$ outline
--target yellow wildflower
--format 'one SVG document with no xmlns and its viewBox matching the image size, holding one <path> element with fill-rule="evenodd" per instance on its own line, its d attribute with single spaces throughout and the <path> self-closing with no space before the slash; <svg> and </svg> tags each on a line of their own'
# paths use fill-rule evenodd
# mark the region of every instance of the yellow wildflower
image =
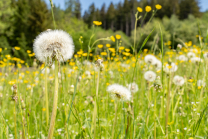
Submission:
<svg viewBox="0 0 208 139">
<path fill-rule="evenodd" d="M 100 21 L 93 21 L 93 24 L 98 25 L 96 26 L 102 25 L 102 22 Z"/>
<path fill-rule="evenodd" d="M 137 9 L 140 13 L 141 12 L 144 10 L 140 7 L 137 7 Z"/>
<path fill-rule="evenodd" d="M 194 81 L 194 79 L 190 79 L 187 81 L 192 82 Z"/>
<path fill-rule="evenodd" d="M 105 52 L 101 52 L 101 56 L 102 55 L 104 56 L 108 54 Z"/>
<path fill-rule="evenodd" d="M 83 53 L 82 56 L 87 56 L 87 53 Z"/>
<path fill-rule="evenodd" d="M 111 52 L 115 52 L 115 48 L 109 48 L 109 49 Z"/>
<path fill-rule="evenodd" d="M 115 38 L 116 37 L 112 36 L 109 38 L 114 42 L 115 42 Z"/>
<path fill-rule="evenodd" d="M 0 52 L 2 52 L 2 48 L 0 48 Z"/>
<path fill-rule="evenodd" d="M 121 35 L 118 35 L 117 33 L 116 38 L 117 39 L 119 39 L 117 40 L 121 39 Z"/>
<path fill-rule="evenodd" d="M 125 49 L 126 52 L 129 52 L 131 50 L 129 49 Z"/>
<path fill-rule="evenodd" d="M 150 6 L 146 6 L 145 8 L 146 12 L 150 12 L 152 10 Z"/>
<path fill-rule="evenodd" d="M 159 10 L 163 7 L 162 6 L 158 4 L 154 6 L 157 7 L 155 8 Z"/>
<path fill-rule="evenodd" d="M 18 46 L 14 47 L 15 50 L 20 50 L 20 47 L 16 47 Z"/>
<path fill-rule="evenodd" d="M 27 50 L 27 53 L 30 54 L 32 52 L 29 50 Z"/>
<path fill-rule="evenodd" d="M 110 48 L 108 47 L 112 46 L 110 44 L 106 44 L 106 47 Z"/>
<path fill-rule="evenodd" d="M 102 48 L 103 46 L 104 45 L 100 44 L 99 43 L 98 48 Z"/>
</svg>

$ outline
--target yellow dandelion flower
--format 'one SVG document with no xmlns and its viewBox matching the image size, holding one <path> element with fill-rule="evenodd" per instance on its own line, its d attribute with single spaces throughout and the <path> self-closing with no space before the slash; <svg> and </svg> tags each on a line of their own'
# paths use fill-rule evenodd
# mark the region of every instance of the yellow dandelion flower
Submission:
<svg viewBox="0 0 208 139">
<path fill-rule="evenodd" d="M 106 47 L 110 48 L 108 47 L 112 46 L 110 44 L 106 44 Z"/>
<path fill-rule="evenodd" d="M 101 56 L 102 55 L 104 56 L 108 54 L 105 52 L 101 52 Z"/>
<path fill-rule="evenodd" d="M 87 53 L 83 53 L 82 56 L 85 56 L 83 57 L 87 56 Z"/>
<path fill-rule="evenodd" d="M 102 22 L 100 21 L 93 21 L 93 24 L 98 25 L 96 26 L 102 25 Z"/>
<path fill-rule="evenodd" d="M 146 6 L 145 8 L 146 12 L 150 12 L 152 10 L 150 6 Z"/>
<path fill-rule="evenodd" d="M 109 51 L 114 52 L 115 52 L 115 48 L 109 48 Z"/>
<path fill-rule="evenodd" d="M 78 51 L 77 54 L 81 55 L 82 53 L 83 55 L 83 51 Z"/>
<path fill-rule="evenodd" d="M 126 52 L 129 52 L 131 50 L 129 49 L 125 49 Z"/>
<path fill-rule="evenodd" d="M 114 42 L 115 42 L 115 38 L 116 37 L 112 36 L 109 38 Z"/>
<path fill-rule="evenodd" d="M 29 54 L 28 53 L 29 57 L 33 57 L 33 54 Z"/>
<path fill-rule="evenodd" d="M 46 111 L 46 108 L 42 108 L 42 111 Z"/>
<path fill-rule="evenodd" d="M 163 7 L 162 6 L 158 4 L 154 6 L 157 7 L 155 8 L 159 10 Z"/>
<path fill-rule="evenodd" d="M 122 46 L 118 48 L 120 49 L 118 50 L 124 50 L 126 48 Z"/>
<path fill-rule="evenodd" d="M 170 122 L 167 124 L 170 125 L 174 124 L 174 121 Z"/>
<path fill-rule="evenodd" d="M 98 48 L 103 48 L 103 46 L 104 45 L 100 44 L 99 43 Z"/>
<path fill-rule="evenodd" d="M 117 33 L 116 38 L 117 39 L 119 39 L 117 40 L 121 39 L 121 35 L 118 35 Z"/>
<path fill-rule="evenodd" d="M 30 54 L 32 52 L 29 50 L 27 50 L 27 53 Z"/>
<path fill-rule="evenodd" d="M 2 52 L 2 48 L 0 48 L 0 52 Z"/>
<path fill-rule="evenodd" d="M 16 47 L 18 46 L 14 47 L 15 50 L 20 50 L 20 47 Z"/>
<path fill-rule="evenodd" d="M 137 7 L 137 9 L 140 13 L 141 12 L 144 10 L 140 7 Z"/>
<path fill-rule="evenodd" d="M 190 79 L 187 81 L 192 82 L 194 81 L 194 79 Z"/>
</svg>

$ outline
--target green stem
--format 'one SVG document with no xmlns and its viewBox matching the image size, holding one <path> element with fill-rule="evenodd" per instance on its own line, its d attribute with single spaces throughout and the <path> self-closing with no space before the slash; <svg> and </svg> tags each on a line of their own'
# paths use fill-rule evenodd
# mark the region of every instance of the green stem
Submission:
<svg viewBox="0 0 208 139">
<path fill-rule="evenodd" d="M 58 97 L 58 62 L 59 61 L 55 60 L 55 90 L 54 95 L 53 108 L 51 118 L 50 126 L 48 134 L 48 139 L 52 139 L 53 135 L 53 134 L 55 123 L 57 109 Z"/>
<path fill-rule="evenodd" d="M 156 124 L 157 126 L 156 119 L 156 113 L 157 107 L 156 109 L 157 102 L 156 104 L 157 98 L 157 96 L 155 92 L 155 97 L 154 110 L 154 139 L 156 139 Z"/>
<path fill-rule="evenodd" d="M 96 120 L 97 114 L 97 110 L 98 106 L 97 108 L 98 97 L 99 85 L 100 71 L 99 69 L 98 74 L 97 81 L 96 92 L 96 96 L 94 109 L 93 118 L 93 123 L 94 129 L 93 127 L 94 131 L 94 138 L 96 138 Z"/>
<path fill-rule="evenodd" d="M 171 74 L 168 79 L 168 88 L 166 100 L 166 116 L 165 125 L 165 129 L 166 133 L 165 131 L 166 135 L 166 138 L 168 139 L 168 124 L 169 110 L 170 96 L 170 92 L 171 88 L 170 90 L 171 84 L 171 78 L 170 80 L 171 76 Z"/>
<path fill-rule="evenodd" d="M 112 139 L 114 139 L 115 128 L 117 120 L 117 102 L 119 101 L 115 100 L 115 114 L 113 127 L 112 132 Z"/>
<path fill-rule="evenodd" d="M 49 111 L 48 102 L 48 95 L 47 82 L 48 82 L 47 79 L 47 66 L 45 69 L 45 103 L 46 107 L 45 105 L 46 109 L 46 127 L 48 127 Z"/>
<path fill-rule="evenodd" d="M 135 47 L 136 41 L 136 31 L 137 23 L 138 17 L 137 19 L 138 14 L 138 10 L 136 14 L 135 15 L 135 19 L 136 17 L 135 23 L 134 36 L 134 50 L 133 50 L 135 57 L 136 55 L 136 47 L 135 49 L 136 45 Z"/>
<path fill-rule="evenodd" d="M 14 120 L 15 132 L 15 139 L 17 139 L 17 130 L 16 117 L 16 102 L 14 102 Z"/>
<path fill-rule="evenodd" d="M 50 0 L 51 7 L 51 11 L 53 20 L 54 27 L 56 30 L 56 25 L 54 17 L 53 8 L 53 4 L 52 0 Z"/>
</svg>

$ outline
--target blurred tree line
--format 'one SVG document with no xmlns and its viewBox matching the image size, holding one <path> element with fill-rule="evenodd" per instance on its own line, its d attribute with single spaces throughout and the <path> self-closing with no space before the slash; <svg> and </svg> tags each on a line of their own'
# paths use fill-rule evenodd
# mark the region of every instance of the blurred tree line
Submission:
<svg viewBox="0 0 208 139">
<path fill-rule="evenodd" d="M 152 12 L 148 13 L 142 25 L 141 24 L 142 18 L 138 22 L 137 30 L 141 34 L 137 34 L 137 42 L 138 48 L 151 30 L 156 26 L 158 27 L 158 23 L 160 24 L 163 31 L 164 31 L 165 41 L 173 40 L 174 44 L 179 43 L 179 39 L 186 41 L 190 41 L 197 42 L 197 38 L 195 36 L 198 32 L 197 20 L 202 25 L 202 29 L 205 29 L 208 22 L 207 13 L 202 16 L 199 7 L 199 0 L 143 0 L 139 1 L 135 0 L 125 0 L 121 3 L 115 4 L 111 3 L 108 8 L 104 3 L 101 9 L 96 8 L 94 4 L 92 4 L 82 18 L 81 13 L 81 5 L 79 0 L 65 0 L 65 10 L 61 9 L 60 6 L 53 5 L 54 14 L 57 26 L 57 29 L 62 29 L 69 33 L 73 38 L 76 50 L 77 51 L 82 48 L 86 51 L 93 29 L 91 28 L 94 20 L 102 21 L 102 25 L 96 29 L 96 33 L 92 40 L 92 42 L 99 38 L 104 38 L 112 35 L 119 34 L 122 36 L 122 45 L 129 48 L 133 43 L 133 38 L 132 31 L 135 25 L 135 15 L 138 6 L 144 9 L 140 14 L 143 18 L 146 12 L 144 10 L 146 5 L 150 5 L 154 9 L 155 5 L 159 4 L 164 7 L 155 14 L 156 19 L 148 24 L 146 24 L 151 16 Z M 52 21 L 50 5 L 47 5 L 44 0 L 0 0 L 0 48 L 7 48 L 6 52 L 14 56 L 24 59 L 28 58 L 27 50 L 32 50 L 33 42 L 36 36 L 43 31 L 50 29 L 54 29 Z M 158 36 L 159 30 L 156 29 L 145 47 L 150 49 L 155 42 L 159 42 L 159 38 Z M 98 42 L 103 44 L 110 43 L 113 48 L 114 47 L 114 43 L 110 41 L 108 42 Z M 15 45 L 21 48 L 18 52 L 14 50 Z M 203 16 L 202 19 L 197 18 Z M 81 42 L 80 40 L 80 36 L 82 36 Z"/>
<path fill-rule="evenodd" d="M 137 10 L 137 7 L 141 7 L 143 9 L 143 13 L 141 15 L 143 18 L 145 15 L 145 8 L 147 5 L 152 6 L 154 10 L 156 4 L 160 4 L 163 8 L 156 13 L 155 17 L 161 18 L 166 17 L 170 18 L 173 14 L 177 16 L 182 20 L 187 19 L 189 14 L 191 14 L 195 16 L 195 17 L 199 17 L 203 14 L 200 11 L 199 5 L 199 1 L 197 0 L 139 0 L 141 1 L 135 0 L 124 0 L 124 2 L 120 2 L 116 4 L 111 3 L 107 8 L 104 2 L 101 9 L 96 8 L 93 2 L 87 11 L 85 11 L 83 18 L 88 27 L 92 26 L 92 21 L 96 20 L 101 21 L 102 21 L 103 25 L 102 26 L 103 29 L 110 29 L 114 31 L 119 30 L 123 31 L 126 35 L 130 36 L 131 35 L 131 31 L 134 30 L 135 26 L 135 14 Z M 144 24 L 150 19 L 151 15 L 149 12 L 144 22 Z M 138 25 L 139 27 L 141 23 L 141 20 L 140 20 Z"/>
</svg>

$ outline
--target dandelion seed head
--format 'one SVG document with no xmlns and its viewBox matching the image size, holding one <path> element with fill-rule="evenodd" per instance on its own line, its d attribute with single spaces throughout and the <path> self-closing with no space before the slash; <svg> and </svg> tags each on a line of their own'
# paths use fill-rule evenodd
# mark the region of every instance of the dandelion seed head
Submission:
<svg viewBox="0 0 208 139">
<path fill-rule="evenodd" d="M 129 101 L 131 97 L 131 93 L 130 90 L 129 90 L 125 87 L 121 85 L 117 84 L 111 84 L 113 85 L 109 85 L 107 88 L 107 92 L 108 92 L 113 96 L 111 97 L 116 98 L 120 100 Z"/>
<path fill-rule="evenodd" d="M 176 75 L 175 77 L 174 75 L 173 82 L 175 85 L 182 86 L 185 82 L 184 78 L 180 76 Z"/>
<path fill-rule="evenodd" d="M 194 52 L 188 52 L 187 55 L 189 58 L 195 57 L 196 56 Z"/>
<path fill-rule="evenodd" d="M 202 80 L 198 80 L 197 82 L 197 86 L 201 86 L 205 87 L 206 85 L 206 83 Z"/>
<path fill-rule="evenodd" d="M 178 68 L 178 66 L 174 63 L 170 63 L 172 64 L 166 64 L 164 70 L 164 71 L 168 73 L 172 72 L 176 72 Z"/>
<path fill-rule="evenodd" d="M 203 54 L 203 57 L 206 59 L 208 59 L 208 53 L 207 52 Z"/>
<path fill-rule="evenodd" d="M 56 56 L 57 60 L 60 62 L 66 61 L 72 57 L 74 52 L 74 44 L 72 39 L 70 35 L 64 31 L 60 30 L 47 30 L 49 31 L 45 31 L 39 34 L 36 38 L 33 45 L 33 49 L 35 53 L 35 55 L 38 60 L 42 62 L 46 62 L 47 59 L 51 60 L 52 58 Z"/>
<path fill-rule="evenodd" d="M 162 67 L 162 62 L 156 59 L 155 64 L 154 63 L 156 70 L 160 70 Z"/>
<path fill-rule="evenodd" d="M 157 59 L 156 58 L 155 56 L 149 54 L 145 56 L 144 61 L 148 64 L 154 65 L 155 64 Z"/>
<path fill-rule="evenodd" d="M 145 71 L 144 77 L 146 80 L 151 82 L 155 81 L 156 77 L 156 74 L 152 71 L 147 71 L 146 73 Z"/>
<path fill-rule="evenodd" d="M 202 62 L 202 59 L 198 57 L 193 57 L 190 59 L 192 63 L 197 63 Z"/>
<path fill-rule="evenodd" d="M 127 86 L 129 90 L 133 93 L 135 93 L 139 90 L 138 85 L 134 82 L 127 85 Z"/>
<path fill-rule="evenodd" d="M 177 57 L 178 60 L 183 61 L 188 61 L 188 59 L 185 55 L 181 55 Z"/>
</svg>

